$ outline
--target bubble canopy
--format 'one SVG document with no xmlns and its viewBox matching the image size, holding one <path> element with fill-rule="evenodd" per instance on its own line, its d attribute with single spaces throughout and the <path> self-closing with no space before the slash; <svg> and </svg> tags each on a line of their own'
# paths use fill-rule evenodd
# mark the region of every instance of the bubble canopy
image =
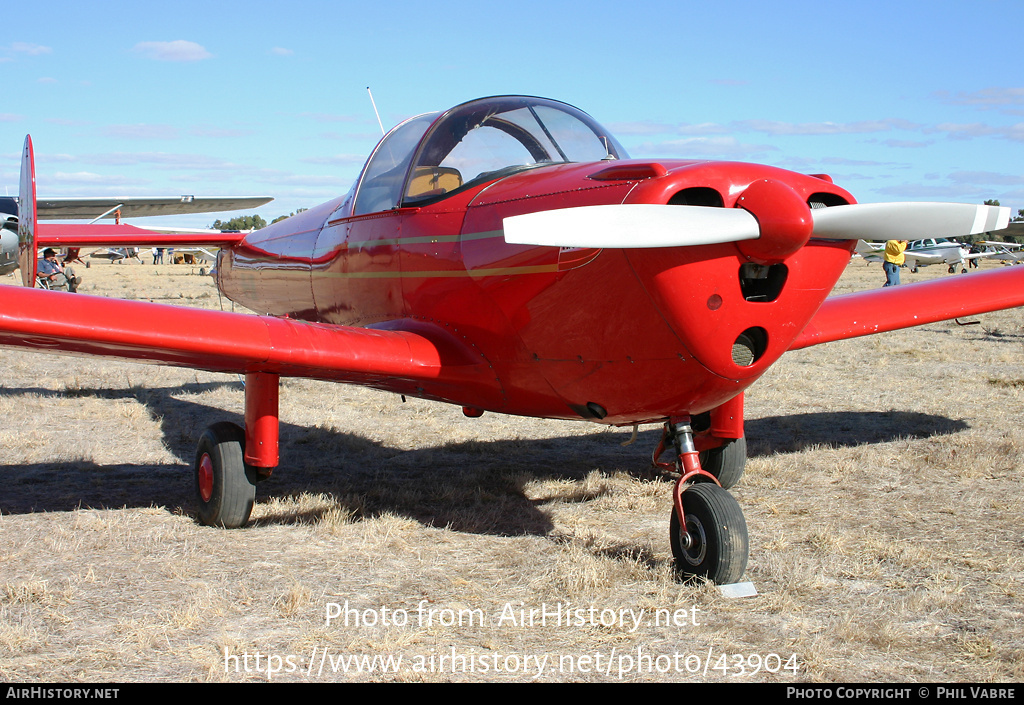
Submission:
<svg viewBox="0 0 1024 705">
<path fill-rule="evenodd" d="M 359 184 L 354 210 L 355 214 L 375 212 L 402 206 L 424 205 L 444 198 L 454 193 L 522 170 L 557 164 L 628 158 L 620 144 L 601 126 L 589 116 L 570 105 L 549 99 L 520 96 L 502 96 L 481 99 L 462 104 L 443 113 L 430 113 L 411 118 L 395 128 L 382 139 L 368 161 Z"/>
</svg>

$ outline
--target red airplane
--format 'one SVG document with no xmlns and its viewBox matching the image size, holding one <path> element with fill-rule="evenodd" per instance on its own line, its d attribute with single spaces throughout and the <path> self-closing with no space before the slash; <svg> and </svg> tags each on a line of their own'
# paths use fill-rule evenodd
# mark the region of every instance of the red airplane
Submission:
<svg viewBox="0 0 1024 705">
<path fill-rule="evenodd" d="M 256 316 L 7 287 L 0 310 L 0 345 L 167 364 L 246 375 L 244 429 L 228 422 L 211 425 L 198 441 L 194 470 L 199 519 L 204 524 L 238 528 L 248 521 L 257 486 L 278 464 L 278 389 L 281 375 L 339 381 L 460 405 L 470 418 L 486 411 L 617 425 L 662 424 L 665 430 L 653 462 L 677 472 L 670 540 L 679 575 L 730 583 L 742 578 L 749 552 L 744 514 L 727 489 L 738 481 L 744 469 L 743 394 L 786 350 L 1024 304 L 1024 268 L 828 298 L 858 239 L 911 239 L 982 233 L 1007 226 L 1009 209 L 957 204 L 901 203 L 860 205 L 826 175 L 805 175 L 760 165 L 712 161 L 630 160 L 617 141 L 588 115 L 562 102 L 509 95 L 481 99 L 405 121 L 382 138 L 349 194 L 250 234 L 229 234 L 203 244 L 221 246 L 216 283 L 227 297 L 263 315 Z M 39 246 L 166 245 L 183 241 L 125 225 L 37 225 L 31 140 L 26 140 L 19 208 L 21 267 L 26 285 L 34 281 L 35 254 Z"/>
</svg>

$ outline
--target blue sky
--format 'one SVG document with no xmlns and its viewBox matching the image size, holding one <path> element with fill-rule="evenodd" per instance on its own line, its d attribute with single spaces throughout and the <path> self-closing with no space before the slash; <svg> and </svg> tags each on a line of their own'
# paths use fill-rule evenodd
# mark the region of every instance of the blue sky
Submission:
<svg viewBox="0 0 1024 705">
<path fill-rule="evenodd" d="M 958 2 L 643 2 L 378 2 L 53 2 L 38 0 L 5 6 L 0 68 L 6 98 L 0 106 L 0 188 L 17 193 L 20 147 L 27 132 L 34 138 L 40 196 L 268 195 L 277 199 L 258 211 L 269 219 L 346 193 L 381 134 L 365 88 L 371 85 L 385 128 L 418 113 L 439 110 L 484 95 L 520 93 L 556 98 L 580 107 L 610 129 L 634 157 L 705 158 L 763 162 L 807 173 L 828 173 L 861 201 L 942 200 L 977 202 L 996 197 L 1015 212 L 1024 206 L 1024 62 L 1018 45 L 1024 10 L 1021 0 Z M 174 223 L 202 227 L 217 216 L 193 216 Z"/>
</svg>

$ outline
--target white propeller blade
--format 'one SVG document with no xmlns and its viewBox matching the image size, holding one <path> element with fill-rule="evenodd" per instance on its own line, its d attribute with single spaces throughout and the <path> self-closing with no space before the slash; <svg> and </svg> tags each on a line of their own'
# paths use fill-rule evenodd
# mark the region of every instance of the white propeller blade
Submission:
<svg viewBox="0 0 1024 705">
<path fill-rule="evenodd" d="M 971 234 L 976 234 L 1006 228 L 1009 221 L 1010 209 L 1006 207 L 951 203 L 909 202 L 857 204 L 811 210 L 814 223 L 812 237 L 827 239 L 847 240 L 854 239 L 874 240 L 938 238 L 951 238 Z"/>
<path fill-rule="evenodd" d="M 745 210 L 695 206 L 672 206 L 653 204 L 618 204 L 580 207 L 543 211 L 504 218 L 505 241 L 512 244 L 597 248 L 647 248 L 701 245 L 756 239 L 760 235 L 757 220 Z"/>
</svg>

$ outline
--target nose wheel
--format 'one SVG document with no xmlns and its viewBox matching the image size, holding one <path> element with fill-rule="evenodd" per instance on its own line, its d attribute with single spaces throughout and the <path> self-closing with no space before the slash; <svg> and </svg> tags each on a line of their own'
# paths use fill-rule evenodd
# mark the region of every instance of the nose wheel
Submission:
<svg viewBox="0 0 1024 705">
<path fill-rule="evenodd" d="M 737 501 L 725 490 L 713 483 L 698 483 L 688 487 L 682 494 L 685 524 L 681 523 L 678 510 L 673 510 L 670 523 L 670 538 L 677 576 L 681 579 L 704 578 L 721 585 L 739 582 L 746 568 L 748 553 L 748 539 L 746 523 Z"/>
</svg>

